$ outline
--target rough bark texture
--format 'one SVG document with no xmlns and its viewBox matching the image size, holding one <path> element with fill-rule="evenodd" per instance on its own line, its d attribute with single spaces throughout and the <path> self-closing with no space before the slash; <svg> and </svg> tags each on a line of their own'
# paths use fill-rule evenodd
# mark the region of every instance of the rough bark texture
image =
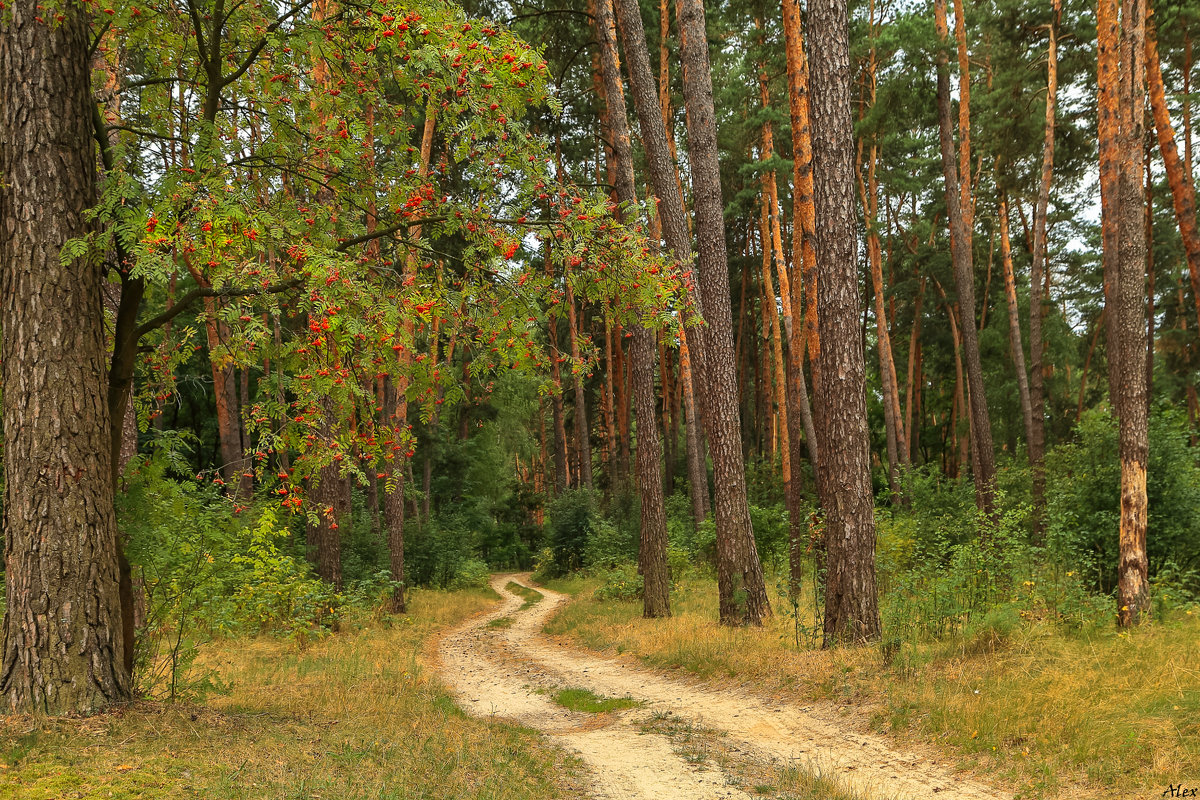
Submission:
<svg viewBox="0 0 1200 800">
<path fill-rule="evenodd" d="M 639 570 L 643 577 L 643 598 L 644 616 L 648 618 L 670 616 L 669 579 L 667 559 L 667 532 L 661 466 L 662 449 L 657 427 L 656 396 L 654 382 L 655 336 L 649 329 L 637 324 L 633 329 L 633 340 L 630 352 L 631 371 L 637 439 L 636 458 L 637 479 L 641 503 Z M 602 78 L 606 86 L 608 103 L 607 124 L 617 191 L 622 217 L 637 205 L 627 112 L 621 80 L 612 0 L 597 0 L 596 34 L 599 44 Z"/>
<path fill-rule="evenodd" d="M 1113 215 L 1109 219 L 1116 225 L 1116 260 L 1115 311 L 1111 321 L 1119 351 L 1119 373 L 1110 375 L 1110 384 L 1116 388 L 1113 398 L 1119 421 L 1119 454 L 1121 465 L 1118 583 L 1118 621 L 1123 627 L 1138 624 L 1149 609 L 1148 561 L 1146 555 L 1148 430 L 1146 394 L 1146 301 L 1145 275 L 1146 239 L 1142 217 L 1144 200 L 1142 150 L 1145 89 L 1145 6 L 1142 0 L 1122 0 L 1120 7 L 1118 85 L 1115 92 L 1117 141 L 1113 149 L 1118 155 Z"/>
<path fill-rule="evenodd" d="M 61 6 L 62 20 L 54 27 L 36 19 L 42 13 L 32 0 L 10 3 L 0 24 L 0 294 L 5 495 L 3 524 L 7 595 L 0 688 L 10 710 L 22 712 L 89 713 L 130 698 L 130 678 L 126 669 L 118 583 L 118 538 L 113 502 L 107 370 L 101 299 L 102 265 L 93 253 L 62 266 L 59 251 L 65 242 L 89 232 L 84 214 L 95 198 L 96 155 L 93 147 L 88 24 L 81 5 Z"/>
<path fill-rule="evenodd" d="M 970 230 L 967 224 L 969 209 L 962 206 L 959 185 L 960 180 L 969 182 L 969 175 L 960 175 L 955 159 L 947 56 L 943 53 L 938 56 L 937 97 L 942 166 L 945 179 L 945 193 L 959 314 L 959 328 L 963 346 L 968 393 L 971 438 L 974 445 L 974 477 L 977 506 L 989 515 L 994 511 L 995 460 L 990 422 L 984 389 L 975 314 L 974 277 Z M 939 32 L 943 39 L 947 38 L 945 0 L 936 0 L 935 5 Z"/>
<path fill-rule="evenodd" d="M 817 387 L 819 441 L 839 445 L 822 447 L 819 474 L 821 500 L 825 513 L 826 579 L 824 645 L 878 638 L 880 629 L 875 570 L 875 523 L 869 459 L 869 434 L 866 409 L 864 351 L 857 317 L 861 299 L 858 290 L 854 201 L 853 137 L 850 102 L 852 92 L 846 0 L 812 0 L 809 8 L 814 184 L 816 220 L 815 254 L 820 270 L 818 303 L 821 346 Z"/>
<path fill-rule="evenodd" d="M 680 372 L 686 428 L 686 455 L 690 497 L 694 522 L 698 524 L 704 521 L 710 509 L 706 461 L 697 404 L 694 397 L 694 380 L 691 368 L 687 336 L 680 341 Z"/>
<path fill-rule="evenodd" d="M 714 474 L 714 505 L 716 526 L 720 617 L 722 624 L 760 624 L 771 611 L 749 514 L 742 449 L 723 211 L 712 84 L 703 0 L 678 0 L 678 10 L 693 194 L 695 205 L 700 286 L 705 313 L 706 370 L 704 374 L 705 420 Z"/>
<path fill-rule="evenodd" d="M 319 469 L 319 475 L 309 491 L 309 499 L 316 514 L 316 519 L 307 521 L 306 540 L 309 560 L 315 565 L 318 576 L 331 584 L 340 592 L 342 585 L 341 548 L 341 526 L 350 520 L 350 488 L 348 479 L 341 477 L 338 461 L 334 461 Z M 336 411 L 328 397 L 323 404 L 322 438 L 331 443 Z"/>
<path fill-rule="evenodd" d="M 575 461 L 576 467 L 577 487 L 591 490 L 593 486 L 591 445 L 590 444 L 590 427 L 587 410 L 586 392 L 581 367 L 581 352 L 579 344 L 580 328 L 573 292 L 567 284 L 566 300 L 568 315 L 568 333 L 573 367 L 572 373 L 574 400 Z"/>
<path fill-rule="evenodd" d="M 1110 394 L 1114 404 L 1113 411 L 1119 413 L 1114 400 L 1118 395 L 1118 387 L 1112 382 L 1120 373 L 1119 320 L 1116 312 L 1118 275 L 1117 265 L 1118 227 L 1116 220 L 1119 142 L 1118 102 L 1117 98 L 1119 58 L 1118 0 L 1097 0 L 1097 121 L 1102 233 L 1102 255 L 1105 307 L 1113 309 L 1105 329 L 1106 353 Z"/>
<path fill-rule="evenodd" d="M 557 316 L 551 312 L 548 316 L 549 356 L 551 368 L 551 377 L 555 388 L 551 395 L 554 436 L 554 463 L 555 467 L 554 494 L 560 494 L 568 488 L 570 476 L 564 413 L 560 363 L 562 359 L 558 347 Z M 551 252 L 548 243 L 545 252 L 545 260 L 547 272 L 552 272 Z"/>
<path fill-rule="evenodd" d="M 860 194 L 867 227 L 867 244 L 874 302 L 874 309 L 886 425 L 888 432 L 889 481 L 894 496 L 899 498 L 899 467 L 909 463 L 906 433 L 903 426 L 897 374 L 894 360 L 886 306 L 881 247 L 878 230 L 878 188 L 876 178 L 878 146 L 872 143 L 868 160 L 867 175 L 864 182 L 860 168 L 858 172 Z M 874 103 L 874 56 L 872 55 L 870 76 L 872 101 Z"/>
<path fill-rule="evenodd" d="M 763 215 L 762 235 L 763 241 L 763 280 L 767 303 L 764 313 L 769 315 L 774 381 L 774 399 L 776 408 L 779 451 L 781 458 L 781 475 L 786 499 L 797 495 L 793 485 L 791 436 L 800 436 L 800 430 L 790 431 L 790 417 L 787 393 L 783 349 L 784 336 L 791 330 L 790 289 L 783 251 L 777 181 L 774 169 L 769 169 L 762 177 L 762 195 L 761 200 Z M 769 120 L 762 127 L 762 160 L 767 161 L 775 158 L 773 128 Z M 760 100 L 764 110 L 769 109 L 768 77 L 764 66 L 760 66 Z M 785 322 L 781 328 L 780 314 L 777 310 L 772 273 L 772 260 L 778 275 Z M 761 20 L 756 20 L 756 24 L 761 31 Z"/>
<path fill-rule="evenodd" d="M 922 275 L 917 281 L 918 286 L 913 309 L 913 322 L 910 332 L 907 367 L 904 418 L 904 427 L 909 439 L 910 463 L 917 460 L 919 447 L 919 431 L 921 424 L 919 408 L 919 398 L 921 382 L 919 365 L 920 355 L 920 336 L 925 285 L 925 279 Z"/>
</svg>

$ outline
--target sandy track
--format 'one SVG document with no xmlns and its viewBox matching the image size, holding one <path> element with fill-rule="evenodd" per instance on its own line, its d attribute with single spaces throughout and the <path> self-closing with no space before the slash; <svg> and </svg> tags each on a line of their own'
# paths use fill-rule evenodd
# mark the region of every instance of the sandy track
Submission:
<svg viewBox="0 0 1200 800">
<path fill-rule="evenodd" d="M 948 798 L 975 800 L 1004 800 L 1009 794 L 954 775 L 952 771 L 921 756 L 897 752 L 881 737 L 849 731 L 845 720 L 816 707 L 773 704 L 738 690 L 714 690 L 675 680 L 619 662 L 555 645 L 539 634 L 545 621 L 567 597 L 538 587 L 546 599 L 524 611 L 517 611 L 524 600 L 504 588 L 509 581 L 528 584 L 528 576 L 498 575 L 491 582 L 504 601 L 498 610 L 473 620 L 445 637 L 439 647 L 443 678 L 460 697 L 461 704 L 470 714 L 501 716 L 550 734 L 560 743 L 578 752 L 595 777 L 596 797 L 698 800 L 749 797 L 729 784 L 720 772 L 698 770 L 676 755 L 665 737 L 641 733 L 640 723 L 653 713 L 668 713 L 724 733 L 726 741 L 749 757 L 792 763 L 832 779 L 872 800 L 924 800 Z M 600 716 L 570 712 L 536 691 L 537 687 L 578 686 L 609 697 L 631 697 L 644 702 L 643 708 Z M 502 629 L 486 627 L 490 620 L 510 615 L 514 624 Z"/>
</svg>

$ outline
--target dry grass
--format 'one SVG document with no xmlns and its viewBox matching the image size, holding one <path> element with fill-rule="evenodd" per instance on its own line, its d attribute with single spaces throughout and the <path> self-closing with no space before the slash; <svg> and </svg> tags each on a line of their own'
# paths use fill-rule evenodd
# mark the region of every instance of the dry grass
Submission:
<svg viewBox="0 0 1200 800">
<path fill-rule="evenodd" d="M 940 642 L 903 643 L 885 666 L 879 647 L 795 651 L 791 621 L 777 617 L 760 630 L 733 630 L 717 626 L 716 589 L 710 580 L 688 579 L 672 597 L 674 618 L 656 621 L 642 620 L 640 604 L 590 600 L 594 582 L 559 583 L 558 587 L 580 595 L 553 619 L 546 629 L 596 650 L 637 655 L 646 665 L 749 685 L 754 690 L 861 707 L 873 728 L 898 736 L 907 746 L 928 745 L 993 782 L 1015 788 L 1022 797 L 1049 797 L 1081 790 L 1089 798 L 1118 798 L 1153 789 L 1156 796 L 1173 783 L 1200 787 L 1200 616 L 1180 614 L 1168 622 L 1121 634 L 1114 630 L 1068 633 L 1044 623 L 1029 623 L 1000 640 L 956 638 Z"/>
<path fill-rule="evenodd" d="M 578 796 L 579 762 L 546 744 L 534 734 L 516 726 L 472 719 L 462 714 L 423 665 L 420 654 L 431 634 L 491 605 L 495 594 L 479 592 L 412 592 L 410 615 L 389 627 L 376 626 L 328 637 L 299 652 L 294 645 L 271 639 L 226 642 L 206 648 L 202 666 L 216 670 L 233 689 L 203 706 L 138 704 L 115 713 L 87 719 L 50 720 L 21 717 L 0 718 L 0 798 L 309 798 L 489 798 L 517 800 Z"/>
</svg>

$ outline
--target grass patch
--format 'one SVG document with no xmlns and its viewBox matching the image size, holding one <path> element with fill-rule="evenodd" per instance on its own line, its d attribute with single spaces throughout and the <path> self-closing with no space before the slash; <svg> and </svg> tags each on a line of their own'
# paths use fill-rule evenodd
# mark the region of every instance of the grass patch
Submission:
<svg viewBox="0 0 1200 800">
<path fill-rule="evenodd" d="M 410 593 L 410 614 L 384 625 L 327 637 L 303 650 L 275 638 L 232 641 L 206 646 L 198 666 L 216 670 L 232 691 L 203 705 L 137 703 L 120 711 L 84 719 L 53 719 L 12 716 L 0 718 L 0 800 L 48 800 L 52 798 L 279 798 L 503 798 L 513 800 L 579 797 L 580 763 L 522 727 L 465 716 L 418 658 L 430 635 L 490 606 L 492 593 L 480 591 L 438 592 L 416 590 Z"/>
<path fill-rule="evenodd" d="M 641 702 L 628 697 L 622 698 L 608 698 L 597 695 L 587 689 L 573 688 L 559 690 L 553 694 L 553 698 L 556 703 L 572 711 L 596 714 L 642 706 Z"/>
<path fill-rule="evenodd" d="M 541 601 L 545 597 L 542 593 L 517 583 L 510 581 L 505 588 L 509 591 L 523 598 L 524 601 L 518 611 L 524 611 Z"/>
<path fill-rule="evenodd" d="M 1119 798 L 1150 788 L 1200 781 L 1200 616 L 1180 614 L 1168 621 L 1121 634 L 1113 629 L 1071 632 L 1044 622 L 1023 622 L 1008 633 L 999 647 L 977 647 L 973 636 L 892 644 L 886 663 L 879 646 L 795 650 L 792 623 L 776 600 L 777 615 L 760 629 L 732 629 L 718 626 L 715 580 L 694 577 L 681 580 L 672 596 L 672 618 L 645 621 L 637 605 L 590 599 L 595 582 L 578 587 L 575 598 L 550 621 L 546 630 L 601 652 L 634 654 L 650 667 L 683 670 L 702 678 L 751 684 L 755 689 L 872 708 L 871 727 L 898 737 L 902 743 L 933 745 L 957 764 L 1018 791 L 1023 798 L 1047 798 L 1085 785 L 1089 798 Z M 813 603 L 807 595 L 801 613 Z"/>
<path fill-rule="evenodd" d="M 489 621 L 486 626 L 487 627 L 493 629 L 507 629 L 511 627 L 514 621 L 512 617 L 505 616 Z"/>
</svg>

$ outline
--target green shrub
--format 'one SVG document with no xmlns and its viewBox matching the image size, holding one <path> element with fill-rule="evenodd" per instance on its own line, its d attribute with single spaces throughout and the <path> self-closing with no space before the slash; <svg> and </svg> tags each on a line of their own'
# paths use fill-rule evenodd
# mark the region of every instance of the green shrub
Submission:
<svg viewBox="0 0 1200 800">
<path fill-rule="evenodd" d="M 1047 455 L 1048 553 L 1065 569 L 1079 569 L 1096 591 L 1107 594 L 1114 590 L 1117 580 L 1120 470 L 1116 421 L 1102 411 L 1085 412 L 1077 429 L 1077 441 L 1057 447 Z M 1147 486 L 1149 510 L 1147 550 L 1152 577 L 1171 563 L 1173 574 L 1183 580 L 1183 591 L 1200 594 L 1200 516 L 1200 469 L 1190 442 L 1186 416 L 1177 410 L 1159 407 L 1150 417 Z"/>
<path fill-rule="evenodd" d="M 621 564 L 637 560 L 639 549 L 639 533 L 613 524 L 602 518 L 594 522 L 584 551 L 584 566 L 590 570 L 609 569 Z"/>
<path fill-rule="evenodd" d="M 127 472 L 125 490 L 117 496 L 118 521 L 127 540 L 126 551 L 134 573 L 135 587 L 144 599 L 144 621 L 137 640 L 135 681 L 143 694 L 172 698 L 199 694 L 213 686 L 202 674 L 191 686 L 180 683 L 200 644 L 214 636 L 251 632 L 278 633 L 306 637 L 330 624 L 343 600 L 312 574 L 307 562 L 289 553 L 293 532 L 279 522 L 276 504 L 268 500 L 237 513 L 234 504 L 213 485 L 170 478 L 188 442 L 183 436 L 161 439 L 150 457 L 137 460 Z"/>
<path fill-rule="evenodd" d="M 479 559 L 473 558 L 460 562 L 457 570 L 448 587 L 452 589 L 479 588 L 487 586 L 490 576 L 490 569 L 487 563 Z"/>
<path fill-rule="evenodd" d="M 425 525 L 415 529 L 406 541 L 406 575 L 410 584 L 438 588 L 450 588 L 454 585 L 467 562 L 478 559 L 476 527 L 469 515 L 453 512 L 436 516 Z"/>
<path fill-rule="evenodd" d="M 636 601 L 642 598 L 644 589 L 643 577 L 637 571 L 637 566 L 630 564 L 626 564 L 614 568 L 596 572 L 601 582 L 594 592 L 594 598 L 602 600 Z"/>
</svg>

